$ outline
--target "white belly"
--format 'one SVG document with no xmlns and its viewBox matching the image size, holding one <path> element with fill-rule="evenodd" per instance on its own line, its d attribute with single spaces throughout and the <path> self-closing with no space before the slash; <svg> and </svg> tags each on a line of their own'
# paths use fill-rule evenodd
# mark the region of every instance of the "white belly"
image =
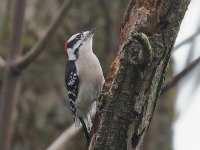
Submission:
<svg viewBox="0 0 200 150">
<path fill-rule="evenodd" d="M 76 62 L 77 69 L 79 77 L 79 93 L 75 104 L 76 106 L 76 115 L 82 117 L 86 117 L 90 110 L 91 106 L 94 101 L 99 95 L 102 89 L 104 81 L 103 73 L 99 62 L 97 58 L 94 53 L 90 53 L 78 59 Z"/>
</svg>

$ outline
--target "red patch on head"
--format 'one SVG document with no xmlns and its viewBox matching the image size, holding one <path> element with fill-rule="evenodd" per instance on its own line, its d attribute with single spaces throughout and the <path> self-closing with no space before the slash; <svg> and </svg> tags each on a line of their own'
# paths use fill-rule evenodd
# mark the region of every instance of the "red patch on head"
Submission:
<svg viewBox="0 0 200 150">
<path fill-rule="evenodd" d="M 65 50 L 68 46 L 68 40 L 65 44 Z"/>
</svg>

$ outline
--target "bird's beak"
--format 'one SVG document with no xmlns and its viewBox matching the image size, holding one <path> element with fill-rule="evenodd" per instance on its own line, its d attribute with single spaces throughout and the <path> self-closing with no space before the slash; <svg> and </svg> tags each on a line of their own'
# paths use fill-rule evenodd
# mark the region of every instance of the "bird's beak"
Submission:
<svg viewBox="0 0 200 150">
<path fill-rule="evenodd" d="M 90 31 L 89 34 L 94 34 L 94 32 L 99 28 L 97 27 L 96 27 Z"/>
<path fill-rule="evenodd" d="M 88 32 L 88 35 L 87 33 L 86 38 L 94 34 L 94 33 L 98 28 L 99 27 L 95 27 L 95 28 Z"/>
</svg>

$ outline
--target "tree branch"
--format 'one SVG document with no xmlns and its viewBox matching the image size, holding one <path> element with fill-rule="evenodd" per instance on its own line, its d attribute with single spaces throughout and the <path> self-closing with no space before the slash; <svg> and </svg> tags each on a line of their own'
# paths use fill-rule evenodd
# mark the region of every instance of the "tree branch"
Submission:
<svg viewBox="0 0 200 150">
<path fill-rule="evenodd" d="M 73 138 L 78 132 L 81 128 L 75 128 L 75 124 L 74 123 L 60 135 L 47 149 L 48 150 L 58 150 L 63 148 L 68 141 L 69 143 L 69 140 Z"/>
<path fill-rule="evenodd" d="M 19 58 L 14 62 L 13 66 L 15 70 L 19 70 L 20 71 L 25 68 L 32 62 L 37 58 L 44 49 L 44 47 L 46 44 L 50 39 L 57 29 L 61 21 L 64 19 L 65 15 L 69 9 L 73 1 L 72 0 L 69 0 L 65 1 L 60 10 L 54 19 L 50 24 L 44 36 L 31 48 L 29 52 L 28 52 L 23 56 Z"/>
<path fill-rule="evenodd" d="M 185 44 L 190 42 L 200 34 L 200 29 L 192 35 L 186 39 L 184 40 L 180 43 L 174 47 L 174 50 L 178 49 L 180 47 Z"/>
<path fill-rule="evenodd" d="M 162 94 L 166 93 L 168 90 L 174 86 L 184 77 L 194 68 L 200 63 L 200 57 L 199 57 L 195 60 L 183 70 L 181 72 L 174 76 L 174 78 L 163 86 L 161 93 Z"/>
<path fill-rule="evenodd" d="M 67 143 L 71 139 L 78 133 L 81 128 L 82 130 L 82 127 L 76 128 L 75 129 L 75 124 L 73 123 L 70 127 L 65 130 L 47 149 L 48 150 L 58 150 L 63 148 Z M 95 110 L 94 109 L 91 113 L 91 115 L 93 118 L 95 114 Z"/>
<path fill-rule="evenodd" d="M 0 69 L 3 69 L 5 66 L 5 61 L 0 55 Z"/>
</svg>

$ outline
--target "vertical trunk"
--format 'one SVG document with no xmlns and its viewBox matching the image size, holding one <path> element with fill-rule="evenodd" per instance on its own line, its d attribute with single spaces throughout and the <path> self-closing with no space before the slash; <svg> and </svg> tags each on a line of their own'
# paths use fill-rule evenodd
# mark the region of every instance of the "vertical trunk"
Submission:
<svg viewBox="0 0 200 150">
<path fill-rule="evenodd" d="M 3 84 L 0 97 L 0 148 L 3 150 L 8 150 L 10 147 L 11 138 L 12 130 L 12 124 L 13 114 L 14 110 L 19 87 L 19 72 L 15 70 L 12 69 L 12 63 L 21 53 L 21 41 L 23 26 L 24 15 L 25 7 L 25 0 L 16 0 L 15 4 L 14 19 L 12 31 L 11 43 L 6 63 L 4 74 Z"/>
<path fill-rule="evenodd" d="M 137 150 L 141 149 L 141 145 L 145 134 L 149 126 L 160 92 L 165 76 L 172 49 L 180 27 L 181 22 L 187 9 L 187 7 L 190 1 L 182 0 L 142 0 L 144 1 L 136 0 L 131 0 L 124 17 L 124 20 L 121 27 L 119 53 L 119 69 L 116 75 L 111 91 L 105 96 L 101 96 L 99 99 L 99 112 L 97 113 L 98 123 L 94 130 L 94 133 L 89 150 L 128 150 L 133 149 Z"/>
</svg>

